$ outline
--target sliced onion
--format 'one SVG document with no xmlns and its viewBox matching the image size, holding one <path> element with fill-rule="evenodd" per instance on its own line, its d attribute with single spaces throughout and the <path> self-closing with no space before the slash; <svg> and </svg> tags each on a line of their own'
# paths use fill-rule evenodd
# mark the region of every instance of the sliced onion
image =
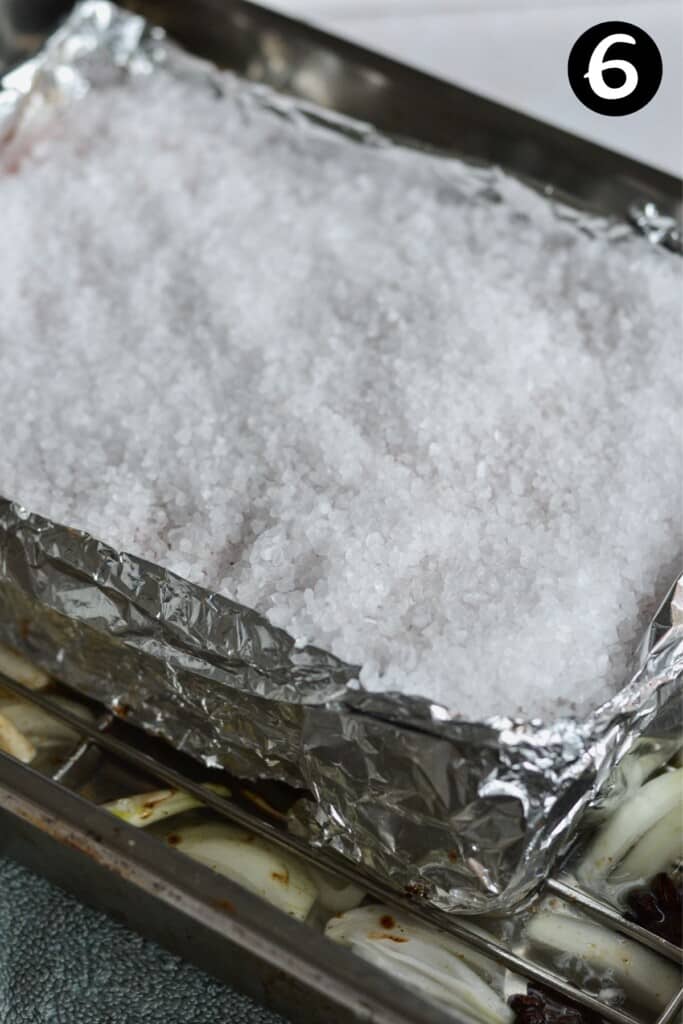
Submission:
<svg viewBox="0 0 683 1024">
<path fill-rule="evenodd" d="M 190 840 L 194 842 L 206 842 L 223 839 L 228 837 L 232 840 L 252 844 L 257 840 L 255 834 L 240 826 L 231 824 L 225 821 L 213 820 L 197 823 L 190 821 L 186 824 L 180 822 L 178 827 L 162 833 L 162 838 L 171 845 L 177 846 Z"/>
<path fill-rule="evenodd" d="M 486 1024 L 500 1024 L 512 1020 L 512 1016 L 501 999 L 462 963 L 456 975 L 448 961 L 448 955 L 423 943 L 415 942 L 404 952 L 394 947 L 385 946 L 380 947 L 377 942 L 361 938 L 351 943 L 352 951 L 415 990 L 419 991 L 433 1000 L 452 1008 L 466 1019 Z"/>
<path fill-rule="evenodd" d="M 641 751 L 638 747 L 622 761 L 622 774 L 627 788 L 626 799 L 632 795 L 657 771 L 670 761 L 675 748 L 674 744 L 663 743 L 659 748 L 646 753 Z"/>
<path fill-rule="evenodd" d="M 526 928 L 526 936 L 532 945 L 556 954 L 579 958 L 600 972 L 609 972 L 628 995 L 645 1007 L 660 1011 L 666 1006 L 677 991 L 680 983 L 679 971 L 674 966 L 641 945 L 610 930 L 580 917 L 562 913 L 542 912 L 531 915 Z"/>
<path fill-rule="evenodd" d="M 14 724 L 10 719 L 0 713 L 0 751 L 9 754 L 24 763 L 30 763 L 36 757 L 36 749 L 30 741 Z"/>
<path fill-rule="evenodd" d="M 321 907 L 331 913 L 341 913 L 355 908 L 360 905 L 365 896 L 365 891 L 353 883 L 348 882 L 320 869 L 309 867 L 309 871 L 316 885 Z"/>
<path fill-rule="evenodd" d="M 646 881 L 662 871 L 667 871 L 683 858 L 683 801 L 681 799 L 671 811 L 659 820 L 632 848 L 611 876 L 610 881 L 618 884 L 629 882 Z"/>
<path fill-rule="evenodd" d="M 128 823 L 137 827 L 145 827 L 164 819 L 205 805 L 199 798 L 182 790 L 169 788 L 122 798 L 103 805 L 103 808 Z M 230 791 L 226 786 L 208 784 L 204 787 L 224 797 L 230 797 Z"/>
<path fill-rule="evenodd" d="M 506 970 L 503 989 L 503 994 L 506 1001 L 517 995 L 526 995 L 528 990 L 528 983 L 526 979 L 516 974 L 510 970 Z M 523 955 L 523 951 L 515 949 L 513 952 Z"/>
<path fill-rule="evenodd" d="M 42 689 L 48 685 L 50 681 L 48 674 L 17 653 L 0 644 L 0 673 L 17 682 L 26 686 L 31 689 Z"/>
<path fill-rule="evenodd" d="M 44 749 L 76 743 L 80 735 L 74 728 L 51 715 L 46 711 L 25 701 L 7 702 L 2 701 L 0 705 L 0 713 L 11 721 L 19 731 L 39 749 Z M 74 702 L 54 696 L 53 701 L 58 705 L 87 722 L 92 721 L 93 716 L 89 710 Z"/>
<path fill-rule="evenodd" d="M 683 768 L 663 773 L 645 784 L 629 799 L 624 802 L 607 820 L 591 844 L 577 871 L 579 879 L 589 885 L 607 877 L 641 837 L 676 806 L 680 799 L 683 782 Z"/>
<path fill-rule="evenodd" d="M 332 918 L 326 928 L 326 935 L 333 940 L 349 947 L 360 956 L 401 980 L 405 984 L 483 1024 L 509 1024 L 513 1018 L 512 1012 L 487 982 L 494 977 L 502 977 L 501 969 L 491 961 L 451 936 L 436 929 L 424 928 L 386 906 L 361 907 Z"/>
<path fill-rule="evenodd" d="M 317 889 L 309 874 L 295 859 L 266 841 L 238 827 L 217 823 L 177 828 L 165 838 L 175 848 L 229 878 L 296 919 L 305 920 L 317 899 Z"/>
<path fill-rule="evenodd" d="M 601 804 L 598 809 L 590 811 L 590 820 L 604 823 L 625 800 L 629 800 L 651 776 L 669 762 L 676 749 L 675 742 L 661 741 L 656 743 L 643 737 L 623 759 L 618 770 L 620 782 Z"/>
</svg>

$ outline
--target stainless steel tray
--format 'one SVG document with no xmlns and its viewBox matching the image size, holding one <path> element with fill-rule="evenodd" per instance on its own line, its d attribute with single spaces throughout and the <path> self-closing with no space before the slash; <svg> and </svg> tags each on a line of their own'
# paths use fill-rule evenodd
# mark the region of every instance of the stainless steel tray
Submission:
<svg viewBox="0 0 683 1024">
<path fill-rule="evenodd" d="M 92 726 L 51 700 L 0 674 L 0 685 L 74 727 L 83 737 L 73 755 L 45 776 L 0 753 L 0 854 L 10 856 L 259 1001 L 301 1022 L 373 1021 L 377 1024 L 444 1024 L 455 1019 L 322 936 L 309 924 L 300 924 L 227 879 L 188 859 L 156 838 L 111 816 L 96 803 L 157 787 L 160 782 L 192 792 L 213 810 L 311 861 L 360 884 L 380 900 L 452 933 L 512 970 L 588 1008 L 614 1024 L 645 1024 L 638 1019 L 575 987 L 554 971 L 517 955 L 500 942 L 473 932 L 467 920 L 438 912 L 361 873 L 347 862 L 320 855 L 282 829 L 281 812 L 297 794 L 273 783 L 255 795 L 251 786 L 219 774 L 234 796 L 228 801 L 199 785 L 212 773 L 107 712 Z M 605 926 L 624 934 L 680 965 L 683 952 L 624 918 L 608 906 L 564 882 L 550 878 L 541 894 L 573 902 Z M 671 1024 L 683 1005 L 682 989 L 654 1024 Z"/>
<path fill-rule="evenodd" d="M 464 920 L 441 915 L 342 864 L 315 854 L 244 799 L 229 803 L 197 787 L 206 774 L 200 767 L 110 715 L 102 715 L 98 728 L 71 721 L 85 738 L 75 755 L 48 778 L 0 754 L 0 849 L 188 959 L 294 1019 L 308 1022 L 357 1020 L 446 1023 L 454 1017 L 430 1005 L 304 925 L 297 924 L 244 890 L 97 809 L 96 802 L 155 784 L 157 779 L 195 791 L 220 813 L 363 884 L 369 892 L 464 937 L 510 967 L 599 1012 L 616 1024 L 634 1024 L 633 1018 L 575 990 L 564 979 L 472 934 Z M 165 27 L 187 48 L 260 81 L 373 123 L 387 133 L 455 152 L 473 161 L 495 162 L 580 206 L 623 218 L 647 218 L 646 203 L 655 202 L 658 216 L 679 217 L 681 185 L 676 178 L 612 153 L 423 74 L 248 3 L 201 0 L 191 5 L 175 0 L 142 0 L 125 4 Z M 0 62 L 18 61 L 31 52 L 70 5 L 59 0 L 0 0 Z M 591 914 L 678 962 L 681 953 L 582 894 L 551 879 L 545 890 L 581 903 Z M 50 699 L 8 682 L 8 688 L 47 708 Z M 667 1024 L 676 1017 L 683 1001 L 682 991 L 657 1022 Z M 271 804 L 291 799 L 284 789 L 265 793 Z M 70 718 L 64 711 L 52 708 L 57 717 Z"/>
<path fill-rule="evenodd" d="M 655 235 L 660 216 L 681 222 L 682 186 L 681 179 L 628 158 L 429 75 L 244 0 L 196 0 L 191 5 L 181 0 L 121 0 L 120 6 L 138 12 L 154 24 L 162 26 L 187 49 L 247 77 L 319 105 L 371 123 L 384 133 L 455 153 L 476 163 L 494 164 L 587 210 L 646 223 L 651 219 Z M 0 0 L 0 70 L 29 56 L 73 5 L 72 0 Z M 681 245 L 679 233 L 673 244 Z"/>
</svg>

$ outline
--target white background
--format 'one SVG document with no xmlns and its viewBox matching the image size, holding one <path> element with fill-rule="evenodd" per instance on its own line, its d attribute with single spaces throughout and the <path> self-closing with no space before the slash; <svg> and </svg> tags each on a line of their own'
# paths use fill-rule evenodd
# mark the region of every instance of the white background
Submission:
<svg viewBox="0 0 683 1024">
<path fill-rule="evenodd" d="M 678 0 L 525 0 L 261 0 L 264 4 L 317 24 L 333 32 L 610 147 L 668 171 L 683 174 L 683 4 Z M 583 108 L 570 89 L 566 73 L 567 56 L 578 36 L 593 24 L 609 20 L 630 21 L 649 32 L 662 52 L 664 72 L 658 95 L 642 111 L 625 117 L 604 117 Z"/>
</svg>

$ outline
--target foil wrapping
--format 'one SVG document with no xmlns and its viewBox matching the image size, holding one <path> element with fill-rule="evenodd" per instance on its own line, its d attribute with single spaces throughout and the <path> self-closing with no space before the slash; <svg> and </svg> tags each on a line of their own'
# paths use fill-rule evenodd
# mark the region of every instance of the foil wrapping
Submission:
<svg viewBox="0 0 683 1024">
<path fill-rule="evenodd" d="M 510 910 L 536 888 L 571 841 L 585 808 L 611 798 L 619 787 L 619 765 L 644 735 L 675 744 L 683 725 L 683 622 L 681 586 L 668 595 L 644 637 L 632 681 L 582 723 L 567 718 L 550 723 L 498 717 L 479 723 L 463 721 L 423 698 L 365 693 L 354 680 L 358 669 L 315 647 L 298 648 L 291 637 L 258 614 L 133 555 L 118 552 L 97 539 L 31 513 L 7 499 L 0 499 L 0 642 L 25 654 L 60 680 L 211 767 L 224 767 L 240 777 L 280 779 L 311 794 L 296 805 L 290 826 L 317 848 L 332 850 L 445 911 L 477 913 Z M 0 146 L 10 149 L 17 126 L 39 129 L 42 117 L 113 76 L 153 73 L 160 62 L 183 73 L 210 75 L 209 67 L 180 52 L 141 19 L 100 1 L 80 4 L 39 55 L 5 77 L 0 94 Z M 295 114 L 320 118 L 363 143 L 374 136 L 368 127 L 265 94 L 263 100 Z M 666 224 L 652 231 L 656 210 L 640 226 L 652 242 L 666 242 Z M 589 229 L 620 233 L 619 226 L 593 220 Z"/>
</svg>

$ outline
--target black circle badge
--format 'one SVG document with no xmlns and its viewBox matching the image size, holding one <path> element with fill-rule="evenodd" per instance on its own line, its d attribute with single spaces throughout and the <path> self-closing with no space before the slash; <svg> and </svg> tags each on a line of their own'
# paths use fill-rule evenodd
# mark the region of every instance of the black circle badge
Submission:
<svg viewBox="0 0 683 1024">
<path fill-rule="evenodd" d="M 657 93 L 662 77 L 662 59 L 657 45 L 649 34 L 637 26 L 626 22 L 610 21 L 593 26 L 581 35 L 574 44 L 568 59 L 568 75 L 571 86 L 578 99 L 592 111 L 609 116 L 621 116 L 631 114 L 645 107 Z"/>
</svg>

